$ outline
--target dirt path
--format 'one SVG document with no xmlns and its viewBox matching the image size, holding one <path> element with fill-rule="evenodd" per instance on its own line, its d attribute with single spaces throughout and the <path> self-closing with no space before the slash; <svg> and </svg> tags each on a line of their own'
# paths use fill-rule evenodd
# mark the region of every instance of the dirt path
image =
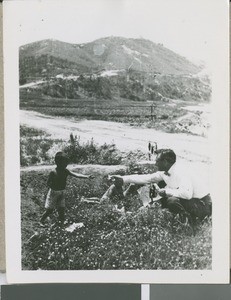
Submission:
<svg viewBox="0 0 231 300">
<path fill-rule="evenodd" d="M 150 141 L 156 141 L 159 148 L 171 148 L 183 159 L 196 162 L 209 162 L 209 144 L 207 139 L 202 137 L 183 134 L 178 134 L 164 133 L 151 128 L 142 128 L 129 126 L 128 124 L 95 120 L 83 120 L 77 121 L 61 117 L 53 117 L 30 111 L 26 111 L 20 110 L 20 123 L 24 125 L 43 130 L 50 134 L 55 138 L 59 138 L 65 140 L 69 139 L 70 133 L 80 136 L 81 141 L 86 141 L 92 139 L 99 144 L 108 143 L 115 143 L 118 148 L 122 151 L 127 151 L 139 149 L 145 152 L 147 151 L 147 143 Z"/>
<path fill-rule="evenodd" d="M 31 111 L 22 111 L 20 113 L 20 123 L 24 125 L 43 130 L 48 133 L 54 138 L 59 138 L 65 140 L 69 139 L 70 133 L 80 136 L 81 141 L 87 141 L 93 138 L 95 142 L 101 144 L 114 142 L 120 151 L 127 151 L 139 149 L 144 152 L 147 152 L 147 145 L 149 141 L 156 141 L 158 145 L 158 148 L 171 148 L 176 152 L 179 161 L 192 169 L 192 171 L 197 173 L 201 178 L 208 179 L 210 170 L 210 149 L 208 139 L 202 137 L 183 134 L 164 133 L 154 129 L 134 127 L 122 123 L 92 120 L 82 120 L 78 121 L 61 117 L 54 117 L 45 115 Z M 38 170 L 47 166 L 37 166 Z M 30 167 L 25 169 L 25 171 L 35 167 Z"/>
<path fill-rule="evenodd" d="M 120 171 L 124 171 L 124 173 L 127 169 L 128 168 L 124 165 L 95 165 L 91 164 L 83 165 L 73 164 L 69 164 L 68 167 L 69 170 L 73 170 L 73 171 L 82 173 L 83 174 L 89 174 L 93 172 L 97 172 L 97 174 L 109 174 Z M 54 165 L 36 165 L 38 166 L 33 166 L 21 167 L 19 171 L 24 172 L 36 171 L 41 172 L 53 170 L 56 166 Z"/>
</svg>

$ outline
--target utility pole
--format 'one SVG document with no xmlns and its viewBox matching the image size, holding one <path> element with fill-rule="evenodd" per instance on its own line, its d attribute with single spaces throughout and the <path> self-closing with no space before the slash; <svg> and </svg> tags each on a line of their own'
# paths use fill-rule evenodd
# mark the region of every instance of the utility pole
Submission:
<svg viewBox="0 0 231 300">
<path fill-rule="evenodd" d="M 153 104 L 149 107 L 151 108 L 151 112 L 150 117 L 151 115 L 151 120 L 152 122 L 155 118 L 156 117 L 154 113 L 155 109 L 155 105 Z"/>
<path fill-rule="evenodd" d="M 151 121 L 153 121 L 153 113 L 154 107 L 152 103 L 151 108 Z"/>
</svg>

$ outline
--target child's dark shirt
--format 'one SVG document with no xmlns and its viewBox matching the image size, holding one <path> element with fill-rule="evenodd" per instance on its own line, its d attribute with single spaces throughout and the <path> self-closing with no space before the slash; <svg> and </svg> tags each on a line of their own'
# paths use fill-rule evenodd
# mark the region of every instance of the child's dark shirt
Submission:
<svg viewBox="0 0 231 300">
<path fill-rule="evenodd" d="M 70 173 L 68 169 L 63 169 L 59 170 L 57 167 L 56 169 L 50 172 L 49 177 L 47 183 L 49 187 L 53 190 L 58 191 L 63 190 L 66 188 L 66 184 L 67 176 L 71 174 Z"/>
</svg>

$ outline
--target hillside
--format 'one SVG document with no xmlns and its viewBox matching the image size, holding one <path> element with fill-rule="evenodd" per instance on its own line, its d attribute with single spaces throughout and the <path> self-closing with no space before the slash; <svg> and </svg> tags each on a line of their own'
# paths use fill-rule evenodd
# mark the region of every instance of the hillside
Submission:
<svg viewBox="0 0 231 300">
<path fill-rule="evenodd" d="M 211 91 L 209 79 L 206 75 L 202 77 L 200 76 L 201 68 L 193 64 L 183 57 L 166 48 L 160 44 L 156 44 L 148 40 L 117 37 L 109 37 L 99 39 L 89 43 L 81 44 L 72 44 L 54 40 L 45 40 L 21 46 L 19 54 L 21 95 L 33 91 L 40 95 L 47 95 L 53 97 L 63 97 L 72 99 L 90 97 L 97 98 L 110 99 L 121 98 L 140 101 L 152 100 L 179 99 L 185 100 L 208 101 L 210 98 Z"/>
<path fill-rule="evenodd" d="M 70 64 L 74 64 L 73 69 L 81 68 L 75 72 L 81 74 L 83 70 L 91 72 L 104 69 L 109 70 L 125 69 L 126 70 L 134 70 L 142 72 L 152 72 L 164 74 L 173 74 L 177 75 L 184 74 L 193 74 L 197 73 L 201 70 L 183 57 L 166 48 L 160 44 L 156 44 L 150 41 L 143 39 L 132 39 L 117 37 L 109 37 L 96 40 L 90 43 L 80 44 L 71 44 L 54 40 L 44 40 L 25 45 L 20 47 L 20 74 L 28 77 L 28 75 L 33 76 L 36 69 L 30 70 L 26 62 L 37 62 L 37 67 L 41 69 L 41 64 L 46 70 L 49 63 L 49 71 L 52 71 L 52 75 L 57 75 L 63 66 L 62 63 Z M 26 70 L 30 74 L 23 74 Z M 40 58 L 47 58 L 47 61 L 43 60 Z M 47 74 L 50 75 L 47 70 Z"/>
</svg>

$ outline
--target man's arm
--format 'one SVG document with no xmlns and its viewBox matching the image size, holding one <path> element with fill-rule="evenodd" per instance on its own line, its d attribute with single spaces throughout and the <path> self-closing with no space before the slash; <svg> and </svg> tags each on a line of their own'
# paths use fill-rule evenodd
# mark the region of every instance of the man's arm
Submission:
<svg viewBox="0 0 231 300">
<path fill-rule="evenodd" d="M 115 178 L 122 179 L 123 181 L 123 183 L 131 183 L 139 185 L 144 185 L 150 183 L 157 183 L 163 180 L 163 172 L 156 172 L 152 174 L 136 175 L 124 175 L 126 176 L 113 175 L 110 177 L 117 179 Z"/>
</svg>

